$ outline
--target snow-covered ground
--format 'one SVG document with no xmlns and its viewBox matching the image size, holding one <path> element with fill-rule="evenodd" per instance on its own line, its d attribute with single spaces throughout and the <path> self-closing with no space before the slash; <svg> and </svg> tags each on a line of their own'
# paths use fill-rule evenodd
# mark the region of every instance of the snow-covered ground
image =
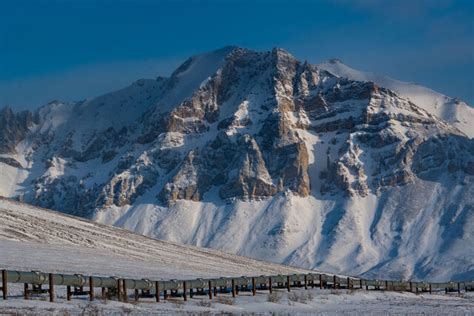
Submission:
<svg viewBox="0 0 474 316">
<path fill-rule="evenodd" d="M 121 229 L 88 221 L 0 198 L 0 267 L 9 269 L 119 276 L 137 278 L 165 279 L 252 275 L 305 272 L 305 270 L 254 260 L 217 251 L 155 240 Z M 474 311 L 474 293 L 419 295 L 408 293 L 356 290 L 328 290 L 293 288 L 290 294 L 284 289 L 276 289 L 272 295 L 261 289 L 254 298 L 249 292 L 241 292 L 235 300 L 228 294 L 220 294 L 211 301 L 205 296 L 196 296 L 185 303 L 182 298 L 174 298 L 157 304 L 151 299 L 142 299 L 137 303 L 130 299 L 129 303 L 114 301 L 103 302 L 99 298 L 91 303 L 84 297 L 76 297 L 68 303 L 65 298 L 65 288 L 58 286 L 56 290 L 56 303 L 47 302 L 46 296 L 37 296 L 28 301 L 22 299 L 22 284 L 10 284 L 8 301 L 0 301 L 0 314 L 42 315 L 57 314 L 81 315 L 120 314 L 142 315 L 147 314 L 220 314 L 224 313 L 239 314 L 281 314 L 286 315 L 309 314 L 346 314 L 350 315 L 383 314 L 452 314 L 466 315 Z"/>
<path fill-rule="evenodd" d="M 116 226 L 159 239 L 219 249 L 245 256 L 294 266 L 315 267 L 327 273 L 347 274 L 373 278 L 415 280 L 438 282 L 473 279 L 474 273 L 472 265 L 474 254 L 468 246 L 473 238 L 472 203 L 474 190 L 471 185 L 458 186 L 434 182 L 418 180 L 414 183 L 394 188 L 379 195 L 370 194 L 365 197 L 355 197 L 347 201 L 339 198 L 323 199 L 312 196 L 304 198 L 289 194 L 259 201 L 245 201 L 239 200 L 229 203 L 210 198 L 211 202 L 200 202 L 181 200 L 167 208 L 138 200 L 137 205 L 111 209 L 106 212 L 100 212 L 94 220 Z M 460 210 L 443 216 L 448 206 Z M 455 232 L 449 233 L 454 224 L 460 226 Z M 394 229 L 403 222 L 399 229 Z"/>
<path fill-rule="evenodd" d="M 169 315 L 197 314 L 230 315 L 299 315 L 303 314 L 342 315 L 472 315 L 474 311 L 474 292 L 448 295 L 428 294 L 417 295 L 412 293 L 405 293 L 357 290 L 352 291 L 342 290 L 329 290 L 307 289 L 294 289 L 289 293 L 283 289 L 276 290 L 271 294 L 266 291 L 259 291 L 256 296 L 252 296 L 250 292 L 241 292 L 234 300 L 230 294 L 220 294 L 211 301 L 205 296 L 196 296 L 185 303 L 182 298 L 174 298 L 156 304 L 152 299 L 141 299 L 138 303 L 134 302 L 124 303 L 116 301 L 106 301 L 96 300 L 92 303 L 87 301 L 85 297 L 81 299 L 75 298 L 68 303 L 62 294 L 55 304 L 37 298 L 27 301 L 23 300 L 20 295 L 0 304 L 0 314 L 43 315 L 55 314 L 60 315 L 96 315 L 107 314 L 144 315 L 156 314 Z"/>
<path fill-rule="evenodd" d="M 136 278 L 165 279 L 163 280 L 176 279 L 272 274 L 284 274 L 308 272 L 307 270 L 274 264 L 203 248 L 182 245 L 175 243 L 161 241 L 138 235 L 126 230 L 96 223 L 70 216 L 3 199 L 0 199 L 0 267 L 11 270 L 36 271 L 61 273 L 75 273 Z"/>
</svg>

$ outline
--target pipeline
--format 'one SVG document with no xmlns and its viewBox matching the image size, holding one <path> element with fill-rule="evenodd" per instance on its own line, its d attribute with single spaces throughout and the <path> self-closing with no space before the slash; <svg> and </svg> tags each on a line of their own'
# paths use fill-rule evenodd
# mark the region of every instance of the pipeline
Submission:
<svg viewBox="0 0 474 316">
<path fill-rule="evenodd" d="M 70 287 L 78 288 L 89 287 L 89 291 L 75 291 L 77 295 L 88 294 L 93 301 L 94 296 L 94 288 L 102 288 L 102 297 L 106 296 L 106 290 L 116 293 L 119 299 L 123 298 L 127 299 L 127 289 L 135 290 L 135 299 L 137 300 L 141 297 L 153 297 L 150 291 L 155 291 L 154 295 L 158 303 L 160 294 L 163 291 L 165 299 L 167 291 L 176 294 L 180 291 L 186 301 L 188 293 L 193 294 L 193 289 L 201 290 L 208 289 L 208 295 L 212 300 L 212 294 L 217 295 L 217 288 L 227 291 L 231 290 L 233 296 L 237 295 L 237 289 L 244 290 L 251 290 L 254 296 L 258 288 L 271 290 L 275 287 L 287 288 L 289 292 L 292 287 L 304 287 L 319 285 L 320 289 L 333 288 L 397 291 L 426 292 L 440 291 L 449 292 L 474 291 L 474 281 L 434 283 L 390 280 L 373 280 L 316 273 L 283 275 L 227 277 L 203 279 L 201 278 L 189 280 L 157 280 L 121 278 L 115 277 L 86 276 L 79 274 L 50 274 L 37 271 L 20 271 L 2 270 L 0 277 L 2 286 L 3 298 L 7 300 L 8 283 L 23 283 L 25 287 L 25 298 L 29 297 L 28 283 L 41 291 L 50 293 L 50 300 L 54 301 L 54 286 L 68 286 L 68 301 L 72 295 Z M 49 285 L 49 290 L 42 290 L 41 285 Z"/>
</svg>

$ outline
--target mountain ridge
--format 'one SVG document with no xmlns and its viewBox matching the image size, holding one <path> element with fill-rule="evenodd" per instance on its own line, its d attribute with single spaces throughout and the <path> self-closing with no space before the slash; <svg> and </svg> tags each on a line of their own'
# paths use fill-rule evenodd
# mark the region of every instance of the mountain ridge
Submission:
<svg viewBox="0 0 474 316">
<path fill-rule="evenodd" d="M 332 59 L 326 62 L 318 64 L 319 67 L 339 76 L 345 77 L 356 80 L 371 81 L 390 89 L 396 92 L 403 97 L 409 99 L 416 104 L 426 110 L 458 128 L 471 138 L 474 137 L 474 130 L 471 123 L 474 118 L 474 109 L 465 102 L 457 98 L 452 98 L 425 87 L 419 84 L 400 81 L 391 78 L 387 76 L 382 76 L 375 73 L 356 70 L 346 65 L 340 59 Z"/>
</svg>

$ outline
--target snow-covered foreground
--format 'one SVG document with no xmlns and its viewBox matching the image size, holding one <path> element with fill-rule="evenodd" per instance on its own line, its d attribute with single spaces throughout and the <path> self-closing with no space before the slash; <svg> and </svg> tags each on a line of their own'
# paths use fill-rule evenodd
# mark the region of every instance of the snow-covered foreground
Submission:
<svg viewBox="0 0 474 316">
<path fill-rule="evenodd" d="M 45 272 L 79 273 L 99 275 L 111 275 L 136 278 L 164 279 L 232 276 L 308 272 L 305 270 L 259 261 L 202 248 L 187 246 L 151 239 L 125 230 L 80 219 L 0 198 L 0 267 L 15 270 L 39 270 Z M 65 287 L 56 287 L 56 303 L 47 302 L 45 297 L 36 297 L 28 301 L 22 299 L 22 284 L 10 284 L 8 300 L 0 303 L 0 314 L 95 314 L 178 314 L 195 313 L 218 314 L 226 313 L 241 314 L 284 314 L 289 315 L 314 313 L 331 314 L 381 314 L 434 313 L 469 314 L 474 308 L 474 296 L 470 293 L 458 295 L 435 295 L 357 290 L 351 291 L 344 290 L 292 289 L 291 293 L 277 288 L 271 296 L 267 291 L 258 291 L 254 298 L 250 292 L 241 292 L 235 300 L 228 294 L 220 294 L 211 301 L 205 296 L 196 296 L 184 303 L 182 298 L 174 298 L 157 304 L 151 299 L 142 299 L 138 302 L 123 303 L 116 301 L 103 302 L 99 299 L 91 303 L 87 301 L 87 297 L 74 297 L 70 303 L 65 300 Z"/>
<path fill-rule="evenodd" d="M 84 299 L 75 299 L 69 302 L 62 298 L 55 303 L 51 303 L 37 299 L 26 301 L 19 297 L 3 302 L 0 306 L 0 314 L 39 314 L 43 315 L 56 314 L 77 314 L 84 315 L 119 314 L 132 315 L 165 314 L 175 315 L 184 314 L 241 314 L 296 315 L 300 314 L 349 315 L 472 315 L 474 311 L 474 292 L 458 295 L 437 295 L 389 292 L 357 290 L 352 291 L 342 290 L 337 291 L 313 289 L 306 290 L 302 289 L 294 289 L 289 293 L 284 289 L 275 290 L 271 295 L 266 291 L 259 291 L 254 298 L 250 292 L 241 292 L 234 300 L 229 293 L 219 295 L 211 301 L 205 296 L 197 296 L 185 302 L 180 298 L 173 298 L 167 301 L 156 303 L 149 299 L 142 299 L 137 303 L 123 303 L 115 301 L 109 301 L 105 302 L 97 300 L 91 303 Z"/>
<path fill-rule="evenodd" d="M 39 271 L 57 273 L 75 273 L 136 278 L 165 279 L 175 279 L 271 274 L 284 274 L 308 272 L 307 270 L 259 261 L 213 250 L 157 240 L 138 235 L 126 230 L 96 223 L 0 198 L 0 267 L 12 270 Z"/>
</svg>

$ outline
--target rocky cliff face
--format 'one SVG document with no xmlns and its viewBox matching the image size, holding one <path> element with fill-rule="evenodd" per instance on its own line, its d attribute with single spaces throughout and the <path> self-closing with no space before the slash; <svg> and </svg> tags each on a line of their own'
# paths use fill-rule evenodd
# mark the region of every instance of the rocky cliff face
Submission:
<svg viewBox="0 0 474 316">
<path fill-rule="evenodd" d="M 418 105 L 387 88 L 368 81 L 359 81 L 336 75 L 306 62 L 302 63 L 280 48 L 264 53 L 228 46 L 223 49 L 190 58 L 169 77 L 137 81 L 127 88 L 97 98 L 76 103 L 53 102 L 34 112 L 13 113 L 9 108 L 0 111 L 0 165 L 7 181 L 2 181 L 0 191 L 38 205 L 127 227 L 152 236 L 218 248 L 287 263 L 363 273 L 390 259 L 390 247 L 400 248 L 401 231 L 409 221 L 391 214 L 393 206 L 404 201 L 393 199 L 401 189 L 428 195 L 457 194 L 454 204 L 441 203 L 438 216 L 444 234 L 450 235 L 451 227 L 443 224 L 449 220 L 443 209 L 472 209 L 472 187 L 474 172 L 474 142 L 464 133 Z M 357 229 L 359 265 L 338 266 L 334 248 L 347 225 Z M 395 216 L 396 225 L 388 229 L 393 246 L 385 244 L 367 246 L 367 240 L 377 244 L 379 226 L 386 216 Z M 263 233 L 233 232 L 234 236 L 247 236 L 240 247 L 223 237 L 224 232 L 232 231 L 237 224 L 251 227 Z M 187 220 L 199 215 L 182 213 L 185 209 L 196 208 L 213 213 L 212 218 Z M 472 230 L 472 215 L 465 215 L 465 220 L 460 224 L 465 234 Z M 303 217 L 310 211 L 315 213 L 307 224 L 295 219 L 293 212 Z M 367 215 L 357 215 L 357 205 L 361 200 Z M 417 211 L 404 204 L 403 214 Z M 328 256 L 327 262 L 316 258 L 322 253 Z M 416 267 L 401 274 L 418 273 Z M 176 235 L 173 229 L 182 229 L 184 235 Z M 418 205 L 418 211 L 428 209 L 428 205 Z M 338 252 L 348 255 L 347 249 Z M 264 222 L 273 223 L 269 228 Z"/>
</svg>

